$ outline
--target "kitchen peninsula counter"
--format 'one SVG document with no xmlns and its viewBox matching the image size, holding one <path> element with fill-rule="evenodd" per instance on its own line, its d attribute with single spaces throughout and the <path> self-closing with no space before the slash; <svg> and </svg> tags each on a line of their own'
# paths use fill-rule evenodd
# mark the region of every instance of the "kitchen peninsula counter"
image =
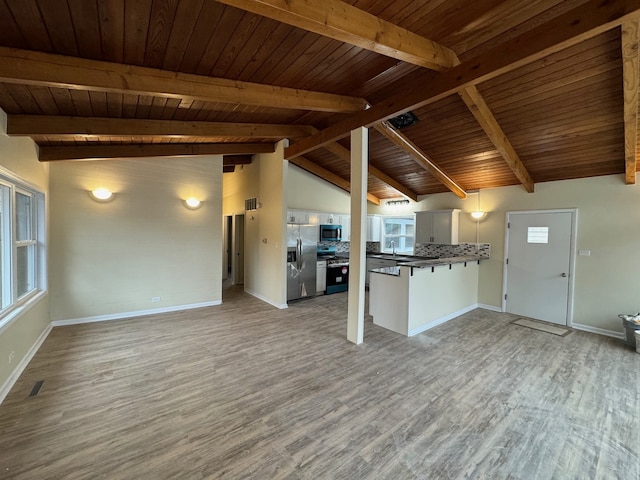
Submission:
<svg viewBox="0 0 640 480">
<path fill-rule="evenodd" d="M 369 311 L 375 324 L 407 336 L 411 336 L 429 329 L 476 308 L 477 307 L 478 273 L 480 261 L 487 258 L 474 255 L 461 256 L 403 262 L 394 267 L 384 267 L 371 270 L 369 300 Z"/>
</svg>

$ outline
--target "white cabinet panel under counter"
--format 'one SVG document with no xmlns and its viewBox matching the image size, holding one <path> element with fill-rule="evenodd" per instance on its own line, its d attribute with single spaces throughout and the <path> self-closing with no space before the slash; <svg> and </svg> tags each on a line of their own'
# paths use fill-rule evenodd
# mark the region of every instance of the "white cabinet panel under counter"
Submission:
<svg viewBox="0 0 640 480">
<path fill-rule="evenodd" d="M 470 257 L 456 257 L 449 259 L 444 259 L 421 262 L 409 262 L 400 266 L 383 268 L 372 271 L 370 277 L 369 313 L 373 316 L 373 323 L 403 335 L 412 336 L 436 326 L 471 310 L 477 307 L 479 259 Z M 412 267 L 411 263 L 420 264 Z"/>
</svg>

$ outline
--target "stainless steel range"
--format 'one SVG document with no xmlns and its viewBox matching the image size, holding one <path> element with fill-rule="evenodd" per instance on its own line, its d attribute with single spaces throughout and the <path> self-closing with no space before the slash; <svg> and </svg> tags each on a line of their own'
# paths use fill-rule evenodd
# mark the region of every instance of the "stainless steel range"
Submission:
<svg viewBox="0 0 640 480">
<path fill-rule="evenodd" d="M 327 261 L 326 278 L 326 294 L 336 293 L 346 291 L 348 290 L 349 266 L 348 257 L 337 256 L 335 247 L 331 246 L 318 246 L 318 258 Z"/>
</svg>

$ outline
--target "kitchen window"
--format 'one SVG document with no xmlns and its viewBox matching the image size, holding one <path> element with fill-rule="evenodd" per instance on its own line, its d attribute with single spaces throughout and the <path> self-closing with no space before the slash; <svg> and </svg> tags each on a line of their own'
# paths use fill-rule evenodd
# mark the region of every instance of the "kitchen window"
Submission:
<svg viewBox="0 0 640 480">
<path fill-rule="evenodd" d="M 16 312 L 40 291 L 45 289 L 44 234 L 44 195 L 36 190 L 14 181 L 8 177 L 0 176 L 0 328 L 10 322 Z"/>
<path fill-rule="evenodd" d="M 413 216 L 408 217 L 383 217 L 383 228 L 382 251 L 388 253 L 398 252 L 407 253 L 413 253 L 414 246 L 415 226 L 415 221 Z"/>
</svg>

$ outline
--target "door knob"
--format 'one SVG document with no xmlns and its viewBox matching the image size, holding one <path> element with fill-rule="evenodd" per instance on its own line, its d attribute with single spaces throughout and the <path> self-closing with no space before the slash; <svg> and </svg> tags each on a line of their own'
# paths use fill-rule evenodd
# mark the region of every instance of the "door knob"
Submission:
<svg viewBox="0 0 640 480">
<path fill-rule="evenodd" d="M 562 272 L 561 277 L 567 277 L 567 273 L 563 273 Z"/>
</svg>

